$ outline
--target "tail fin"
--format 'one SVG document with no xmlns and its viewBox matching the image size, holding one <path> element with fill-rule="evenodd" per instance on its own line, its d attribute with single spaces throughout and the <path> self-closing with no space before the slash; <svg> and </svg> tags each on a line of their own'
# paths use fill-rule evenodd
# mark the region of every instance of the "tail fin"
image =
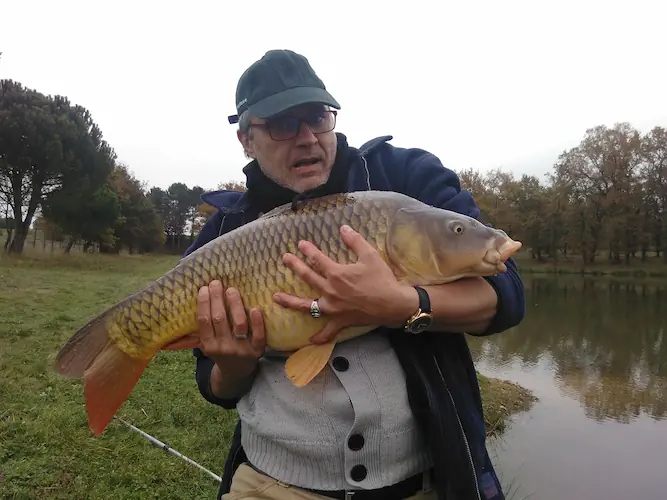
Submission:
<svg viewBox="0 0 667 500">
<path fill-rule="evenodd" d="M 123 351 L 113 342 L 109 342 L 86 370 L 84 374 L 84 389 L 89 427 L 95 435 L 101 434 L 105 429 L 117 411 L 131 393 L 151 359 L 134 358 Z"/>
<path fill-rule="evenodd" d="M 85 371 L 102 351 L 109 341 L 108 326 L 109 317 L 115 309 L 115 306 L 100 314 L 88 322 L 75 333 L 60 350 L 56 358 L 55 365 L 58 372 L 63 375 L 79 378 L 83 376 Z"/>
<path fill-rule="evenodd" d="M 57 356 L 55 364 L 59 373 L 72 377 L 83 377 L 86 409 L 90 428 L 96 436 L 102 433 L 119 408 L 131 393 L 138 380 L 151 359 L 134 358 L 123 351 L 109 337 L 109 329 L 111 316 L 118 306 L 115 306 L 94 318 L 76 332 L 61 349 Z"/>
</svg>

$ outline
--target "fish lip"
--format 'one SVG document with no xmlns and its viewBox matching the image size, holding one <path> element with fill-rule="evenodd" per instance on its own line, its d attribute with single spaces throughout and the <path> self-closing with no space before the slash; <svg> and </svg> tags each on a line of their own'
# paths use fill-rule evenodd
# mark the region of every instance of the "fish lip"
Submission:
<svg viewBox="0 0 667 500">
<path fill-rule="evenodd" d="M 522 246 L 521 242 L 509 239 L 503 243 L 497 250 L 500 255 L 500 261 L 504 263 L 507 259 L 517 252 Z"/>
<path fill-rule="evenodd" d="M 474 272 L 479 274 L 483 276 L 487 276 L 501 274 L 507 270 L 506 266 L 497 256 L 500 254 L 495 250 L 489 250 L 481 261 L 472 268 Z M 489 255 L 489 253 L 496 256 L 496 260 L 487 258 Z"/>
<path fill-rule="evenodd" d="M 498 247 L 491 248 L 486 251 L 482 259 L 482 262 L 480 268 L 491 270 L 496 274 L 505 272 L 507 268 L 505 264 L 506 260 L 521 247 L 521 243 L 510 240 L 505 242 Z"/>
<path fill-rule="evenodd" d="M 522 247 L 522 243 L 511 239 L 505 239 L 501 245 L 487 249 L 477 269 L 481 272 L 487 272 L 491 274 L 499 274 L 504 273 L 507 269 L 505 262 L 509 257 L 515 253 Z"/>
</svg>

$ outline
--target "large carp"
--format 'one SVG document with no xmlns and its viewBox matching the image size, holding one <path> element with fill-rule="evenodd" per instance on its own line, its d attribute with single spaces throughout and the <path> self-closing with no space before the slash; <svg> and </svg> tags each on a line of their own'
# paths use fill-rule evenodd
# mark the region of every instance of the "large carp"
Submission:
<svg viewBox="0 0 667 500">
<path fill-rule="evenodd" d="M 408 196 L 392 192 L 365 191 L 311 199 L 279 207 L 257 219 L 211 241 L 180 261 L 174 268 L 141 290 L 101 313 L 79 329 L 61 349 L 56 360 L 57 370 L 64 375 L 83 378 L 89 426 L 96 435 L 102 432 L 133 389 L 145 368 L 159 350 L 189 349 L 198 345 L 196 307 L 199 288 L 219 279 L 225 288 L 234 286 L 239 290 L 246 310 L 257 306 L 264 316 L 266 347 L 291 353 L 286 363 L 286 376 L 297 386 L 304 386 L 324 368 L 336 343 L 367 333 L 376 326 L 351 327 L 342 331 L 334 341 L 323 345 L 310 344 L 309 338 L 323 328 L 327 318 L 314 318 L 308 313 L 281 307 L 272 298 L 274 293 L 282 291 L 304 297 L 317 297 L 318 293 L 281 262 L 283 254 L 290 252 L 304 258 L 296 246 L 301 239 L 312 241 L 325 255 L 340 263 L 355 263 L 356 256 L 341 239 L 339 229 L 345 223 L 357 231 L 376 249 L 399 281 L 413 285 L 444 284 L 464 277 L 492 275 L 506 271 L 504 261 L 522 246 L 501 230 L 488 227 L 468 216 L 430 206 Z"/>
</svg>

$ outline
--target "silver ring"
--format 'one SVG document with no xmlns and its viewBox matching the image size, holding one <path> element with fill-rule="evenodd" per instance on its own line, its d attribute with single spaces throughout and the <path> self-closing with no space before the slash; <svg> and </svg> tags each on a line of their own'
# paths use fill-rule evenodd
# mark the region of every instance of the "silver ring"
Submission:
<svg viewBox="0 0 667 500">
<path fill-rule="evenodd" d="M 310 310 L 311 316 L 314 318 L 319 318 L 323 315 L 319 307 L 318 300 L 319 299 L 314 299 L 311 303 Z"/>
<path fill-rule="evenodd" d="M 248 333 L 244 333 L 246 334 L 240 335 L 234 334 L 234 336 L 237 340 L 241 340 L 249 338 L 248 337 Z"/>
</svg>

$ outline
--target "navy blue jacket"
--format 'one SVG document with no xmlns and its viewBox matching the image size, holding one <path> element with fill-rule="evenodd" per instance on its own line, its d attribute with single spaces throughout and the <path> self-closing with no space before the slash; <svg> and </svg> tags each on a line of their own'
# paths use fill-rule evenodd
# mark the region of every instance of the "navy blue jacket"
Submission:
<svg viewBox="0 0 667 500">
<path fill-rule="evenodd" d="M 415 336 L 400 334 L 389 336 L 406 374 L 410 404 L 425 436 L 433 458 L 439 500 L 504 500 L 504 495 L 486 449 L 486 433 L 478 382 L 465 334 L 432 332 Z M 479 218 L 480 211 L 469 192 L 462 189 L 457 174 L 443 166 L 439 159 L 429 152 L 415 148 L 408 149 L 395 147 L 388 143 L 392 136 L 382 136 L 368 142 L 359 149 L 350 148 L 350 169 L 346 191 L 387 190 L 401 192 L 429 204 Z M 245 194 L 237 191 L 221 190 L 202 194 L 202 200 L 218 209 L 205 225 L 193 245 L 186 251 L 187 255 L 214 238 L 254 219 L 259 215 Z M 506 273 L 486 278 L 496 291 L 499 302 L 498 311 L 490 326 L 482 335 L 488 335 L 506 330 L 520 323 L 525 315 L 524 287 L 514 261 L 509 259 Z M 214 363 L 195 348 L 194 353 L 197 358 L 196 378 L 200 392 L 208 401 L 228 409 L 234 409 L 238 400 L 220 400 L 211 394 L 209 376 Z M 228 491 L 233 473 L 245 457 L 240 441 L 240 423 L 238 423 L 224 470 L 219 496 Z"/>
</svg>

